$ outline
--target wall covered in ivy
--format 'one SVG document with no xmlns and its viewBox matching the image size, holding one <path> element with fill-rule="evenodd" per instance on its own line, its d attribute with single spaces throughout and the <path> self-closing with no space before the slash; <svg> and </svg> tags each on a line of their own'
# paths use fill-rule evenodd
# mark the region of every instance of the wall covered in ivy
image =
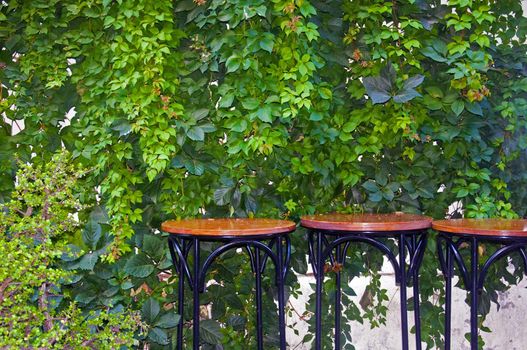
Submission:
<svg viewBox="0 0 527 350">
<path fill-rule="evenodd" d="M 527 23 L 520 0 L 381 1 L 235 0 L 157 0 L 20 0 L 0 4 L 0 72 L 3 119 L 0 123 L 0 201 L 7 202 L 15 184 L 16 158 L 29 163 L 34 156 L 45 161 L 63 146 L 72 153 L 73 161 L 88 169 L 78 195 L 88 208 L 78 214 L 84 229 L 68 237 L 76 255 L 64 261 L 64 267 L 76 273 L 78 279 L 68 287 L 71 297 L 88 311 L 125 305 L 141 311 L 147 327 L 137 340 L 163 349 L 172 341 L 176 319 L 173 315 L 174 283 L 164 237 L 157 231 L 163 219 L 208 216 L 263 216 L 296 219 L 302 214 L 327 211 L 420 212 L 439 219 L 446 216 L 452 203 L 456 203 L 454 215 L 473 217 L 521 217 L 527 215 L 527 93 Z M 242 254 L 227 255 L 209 276 L 220 283 L 209 289 L 202 302 L 211 306 L 211 319 L 203 323 L 205 349 L 220 343 L 231 349 L 252 348 L 255 338 L 239 336 L 255 329 L 250 307 L 252 292 L 245 287 L 251 274 Z M 371 277 L 371 302 L 365 309 L 352 304 L 344 311 L 348 320 L 381 320 L 386 311 L 385 292 L 377 281 L 382 258 L 360 245 L 350 252 L 360 262 L 346 269 L 349 281 L 361 273 Z M 442 343 L 441 308 L 442 286 L 431 238 L 423 271 L 423 337 L 430 349 Z M 493 268 L 494 277 L 483 294 L 483 316 L 500 291 L 519 281 L 523 267 L 506 270 L 506 260 Z M 292 270 L 301 275 L 307 270 L 305 233 L 300 230 L 293 236 Z M 273 321 L 267 322 L 268 347 L 275 344 Z M 292 273 L 288 284 L 292 296 L 301 288 Z M 24 129 L 12 136 L 17 125 Z M 494 251 L 491 245 L 481 255 Z"/>
</svg>

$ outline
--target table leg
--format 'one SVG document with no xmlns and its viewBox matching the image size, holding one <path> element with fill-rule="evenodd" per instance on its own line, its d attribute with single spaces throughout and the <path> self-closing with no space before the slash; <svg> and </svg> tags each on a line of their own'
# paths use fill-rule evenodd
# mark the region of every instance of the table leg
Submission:
<svg viewBox="0 0 527 350">
<path fill-rule="evenodd" d="M 336 268 L 336 277 L 335 300 L 335 349 L 341 350 L 340 337 L 341 339 L 341 279 L 341 270 L 342 266 L 341 253 L 341 245 L 338 245 L 335 247 L 336 251 L 335 253 L 336 257 L 335 261 L 337 265 Z"/>
<path fill-rule="evenodd" d="M 399 250 L 400 284 L 401 313 L 401 323 L 402 345 L 402 350 L 408 350 L 408 326 L 407 303 L 407 289 L 406 266 L 406 237 L 404 233 L 401 233 L 399 237 Z"/>
<path fill-rule="evenodd" d="M 183 350 L 183 337 L 184 303 L 184 282 L 185 276 L 183 271 L 184 267 L 183 264 L 185 263 L 180 258 L 178 266 L 179 275 L 178 288 L 178 313 L 181 318 L 177 328 L 177 344 L 176 348 L 179 350 Z"/>
<path fill-rule="evenodd" d="M 470 299 L 470 316 L 470 331 L 471 335 L 470 336 L 471 350 L 478 350 L 478 292 L 479 294 L 478 285 L 478 241 L 475 237 L 471 239 L 471 272 Z"/>
<path fill-rule="evenodd" d="M 200 340 L 200 301 L 199 302 L 200 286 L 199 284 L 200 280 L 200 243 L 199 239 L 195 238 L 193 240 L 194 255 L 193 256 L 193 296 L 193 350 L 199 350 Z"/>
<path fill-rule="evenodd" d="M 287 342 L 286 344 L 285 323 L 285 298 L 284 293 L 285 283 L 285 274 L 287 267 L 284 261 L 283 251 L 283 247 L 282 236 L 276 238 L 277 251 L 277 255 L 278 267 L 277 265 L 278 272 L 277 285 L 279 322 L 280 344 L 280 350 L 286 350 Z M 289 254 L 289 246 L 287 246 L 286 249 L 287 254 Z M 286 245 L 290 244 L 289 240 L 285 240 Z M 288 259 L 286 257 L 286 262 Z"/>
<path fill-rule="evenodd" d="M 319 232 L 316 232 L 317 237 L 316 250 L 316 256 L 315 260 L 316 268 L 316 292 L 315 323 L 315 350 L 321 350 L 322 348 L 322 306 L 322 293 L 323 285 L 324 265 L 322 259 L 323 248 L 322 243 L 322 237 L 323 233 Z"/>
<path fill-rule="evenodd" d="M 255 284 L 256 314 L 257 341 L 257 350 L 263 350 L 263 332 L 262 309 L 262 299 L 261 276 L 261 271 L 260 252 L 258 248 L 255 248 L 254 261 Z"/>
<path fill-rule="evenodd" d="M 426 249 L 426 232 L 422 232 L 420 240 L 418 243 L 416 235 L 412 235 L 413 254 L 411 257 L 411 262 L 416 255 L 415 265 L 417 265 L 412 267 L 413 295 L 414 312 L 415 332 L 416 346 L 416 350 L 422 350 L 421 332 L 420 311 L 419 275 L 419 270 L 423 259 L 424 253 Z"/>
<path fill-rule="evenodd" d="M 445 344 L 445 350 L 450 350 L 451 346 L 451 316 L 452 294 L 452 286 L 453 264 L 452 258 L 451 247 L 446 243 L 446 271 L 444 271 L 445 280 Z"/>
</svg>

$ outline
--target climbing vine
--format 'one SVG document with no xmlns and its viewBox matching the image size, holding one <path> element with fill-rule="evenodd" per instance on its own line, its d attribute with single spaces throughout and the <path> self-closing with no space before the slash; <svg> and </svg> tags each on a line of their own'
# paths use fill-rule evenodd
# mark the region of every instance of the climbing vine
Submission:
<svg viewBox="0 0 527 350">
<path fill-rule="evenodd" d="M 7 202 L 16 182 L 16 156 L 24 162 L 47 161 L 59 148 L 69 149 L 75 162 L 90 170 L 82 180 L 83 187 L 97 193 L 79 213 L 86 239 L 70 239 L 71 248 L 80 253 L 64 262 L 78 277 L 68 288 L 84 311 L 121 304 L 140 310 L 149 327 L 136 338 L 154 348 L 169 345 L 180 317 L 189 330 L 188 315 L 174 315 L 174 281 L 160 223 L 169 218 L 208 216 L 262 216 L 298 219 L 301 214 L 332 211 L 420 212 L 440 219 L 450 214 L 471 217 L 521 217 L 527 215 L 527 136 L 527 69 L 526 48 L 527 23 L 520 1 L 466 0 L 432 1 L 410 0 L 385 1 L 225 0 L 34 0 L 5 2 L 0 5 L 0 50 L 1 109 L 4 117 L 0 122 L 0 201 Z M 206 349 L 223 342 L 229 348 L 252 348 L 252 333 L 250 271 L 242 254 L 225 255 L 209 276 L 217 282 L 207 292 L 202 304 L 209 306 L 202 341 Z M 344 290 L 345 318 L 383 325 L 387 298 L 377 277 L 383 258 L 359 245 L 349 252 L 355 263 L 343 267 L 349 282 L 360 274 L 372 276 L 365 298 L 358 304 L 351 289 Z M 442 286 L 431 237 L 423 268 L 423 338 L 429 348 L 438 348 L 442 341 L 441 312 Z M 483 298 L 485 316 L 500 291 L 519 281 L 522 269 L 513 258 L 514 271 L 497 266 Z M 293 235 L 292 269 L 298 274 L 307 273 L 306 240 L 302 230 Z M 265 331 L 269 347 L 276 343 L 275 324 L 269 318 Z M 291 296 L 301 289 L 294 273 L 288 282 Z M 345 338 L 350 349 L 354 339 Z M 332 292 L 329 280 L 326 295 Z"/>
</svg>

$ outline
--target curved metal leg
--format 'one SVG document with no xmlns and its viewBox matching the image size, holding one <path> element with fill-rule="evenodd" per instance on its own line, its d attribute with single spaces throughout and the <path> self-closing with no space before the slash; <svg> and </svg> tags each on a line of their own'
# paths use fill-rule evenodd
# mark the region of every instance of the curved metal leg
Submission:
<svg viewBox="0 0 527 350">
<path fill-rule="evenodd" d="M 180 321 L 177 327 L 177 341 L 176 348 L 179 350 L 183 350 L 183 329 L 184 321 L 183 323 L 184 317 L 184 281 L 185 277 L 183 273 L 183 262 L 184 261 L 180 260 L 178 266 L 179 275 L 178 288 L 178 314 L 181 316 Z"/>
<path fill-rule="evenodd" d="M 322 348 L 322 306 L 322 295 L 324 272 L 324 262 L 322 258 L 322 248 L 323 250 L 322 241 L 323 243 L 322 237 L 323 233 L 317 232 L 317 237 L 316 238 L 317 242 L 315 262 L 316 266 L 316 292 L 315 323 L 315 350 L 321 350 Z"/>
<path fill-rule="evenodd" d="M 427 241 L 426 232 L 423 233 L 418 243 L 416 235 L 412 235 L 412 241 L 411 262 L 415 261 L 415 265 L 410 267 L 412 282 L 413 280 L 413 294 L 414 314 L 415 330 L 416 350 L 422 350 L 421 331 L 420 308 L 419 278 L 419 270 L 423 259 Z M 413 260 L 415 256 L 417 259 Z"/>
<path fill-rule="evenodd" d="M 341 337 L 341 270 L 342 266 L 341 255 L 341 245 L 336 246 L 336 252 L 335 256 L 337 265 L 335 266 L 336 270 L 336 278 L 335 299 L 335 349 L 341 349 L 340 339 Z"/>
<path fill-rule="evenodd" d="M 257 350 L 263 350 L 263 332 L 262 309 L 262 299 L 261 276 L 262 271 L 260 267 L 261 263 L 260 258 L 260 251 L 255 247 L 254 258 L 254 262 L 255 284 L 256 314 L 257 341 Z"/>
<path fill-rule="evenodd" d="M 471 274 L 470 297 L 470 315 L 471 313 L 470 322 L 470 336 L 471 350 L 478 350 L 478 303 L 479 295 L 478 284 L 478 241 L 476 237 L 471 240 Z"/>
<path fill-rule="evenodd" d="M 276 239 L 278 265 L 276 268 L 280 271 L 279 276 L 277 280 L 278 298 L 279 327 L 280 341 L 280 350 L 286 350 L 286 346 L 285 321 L 285 307 L 284 284 L 285 274 L 284 272 L 287 267 L 284 263 L 288 261 L 288 257 L 287 256 L 284 262 L 283 249 L 283 245 L 282 238 L 281 236 Z M 289 241 L 285 240 L 287 252 L 289 252 Z"/>
<path fill-rule="evenodd" d="M 399 243 L 398 241 L 399 249 L 400 283 L 401 314 L 401 324 L 402 346 L 403 350 L 408 350 L 408 326 L 407 303 L 407 289 L 406 266 L 406 248 L 405 243 L 406 237 L 404 233 L 401 233 L 399 237 Z"/>
<path fill-rule="evenodd" d="M 199 294 L 200 296 L 199 280 L 198 276 L 200 275 L 200 243 L 199 239 L 195 238 L 193 240 L 194 255 L 193 256 L 193 276 L 194 274 L 193 283 L 193 336 L 193 350 L 199 350 L 200 340 L 200 330 L 199 326 L 200 322 L 200 307 Z"/>
</svg>

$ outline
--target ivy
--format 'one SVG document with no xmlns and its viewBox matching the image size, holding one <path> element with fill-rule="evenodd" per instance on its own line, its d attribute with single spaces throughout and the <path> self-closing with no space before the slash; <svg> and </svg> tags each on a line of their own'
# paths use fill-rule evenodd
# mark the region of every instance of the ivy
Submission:
<svg viewBox="0 0 527 350">
<path fill-rule="evenodd" d="M 90 205 L 77 213 L 83 228 L 65 242 L 72 252 L 60 259 L 76 276 L 67 288 L 83 310 L 91 311 L 121 304 L 142 312 L 145 303 L 159 303 L 159 314 L 145 322 L 145 332 L 135 338 L 153 348 L 165 346 L 174 339 L 174 281 L 165 238 L 158 230 L 163 219 L 203 216 L 282 217 L 296 219 L 303 214 L 325 211 L 418 212 L 443 219 L 452 203 L 461 203 L 465 217 L 517 217 L 526 216 L 527 104 L 526 22 L 520 1 L 439 1 L 403 0 L 393 1 L 219 0 L 148 1 L 144 0 L 27 1 L 0 4 L 0 67 L 2 119 L 0 125 L 0 202 L 9 202 L 16 182 L 17 157 L 26 163 L 49 161 L 56 150 L 64 147 L 72 153 L 72 162 L 88 169 L 78 194 Z M 254 348 L 254 319 L 251 315 L 252 279 L 243 254 L 225 254 L 207 278 L 220 283 L 210 287 L 203 299 L 213 315 L 202 343 L 205 349 L 223 342 L 233 348 Z M 372 277 L 368 295 L 372 302 L 356 306 L 351 289 L 346 293 L 344 316 L 349 320 L 367 319 L 380 326 L 384 312 L 382 286 L 376 281 L 380 258 L 376 252 L 358 248 L 350 252 L 348 281 L 363 273 Z M 441 348 L 440 305 L 429 300 L 443 300 L 433 243 L 429 243 L 423 270 L 423 334 L 429 348 Z M 485 296 L 497 303 L 496 293 L 517 282 L 521 268 L 513 258 L 515 271 L 496 270 Z M 292 269 L 298 273 L 306 273 L 306 241 L 300 232 L 293 236 Z M 264 332 L 271 348 L 276 325 L 270 316 Z M 289 291 L 294 296 L 300 288 L 294 274 L 290 274 Z M 189 314 L 179 316 L 189 333 Z M 276 307 L 269 297 L 264 306 L 270 312 Z M 354 340 L 346 336 L 344 343 L 351 347 Z M 270 280 L 263 283 L 272 291 Z"/>
</svg>

